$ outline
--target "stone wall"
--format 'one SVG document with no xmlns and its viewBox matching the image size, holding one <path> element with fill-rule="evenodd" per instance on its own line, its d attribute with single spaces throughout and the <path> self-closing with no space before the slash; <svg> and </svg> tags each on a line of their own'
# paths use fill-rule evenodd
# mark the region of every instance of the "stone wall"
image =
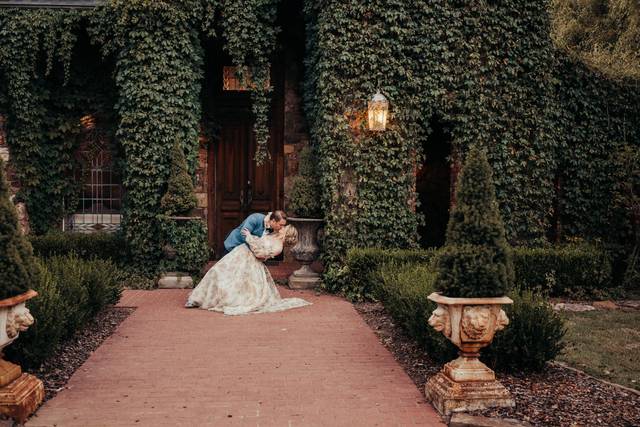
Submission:
<svg viewBox="0 0 640 427">
<path fill-rule="evenodd" d="M 205 136 L 201 134 L 200 139 L 200 146 L 198 154 L 198 164 L 196 170 L 195 184 L 194 189 L 198 204 L 197 207 L 198 211 L 203 218 L 208 218 L 208 191 L 209 187 L 208 164 L 208 142 Z"/>
<path fill-rule="evenodd" d="M 9 163 L 10 154 L 6 138 L 6 117 L 0 114 L 0 157 L 5 163 L 5 168 L 10 187 L 11 199 L 13 200 L 19 189 L 18 181 L 15 176 L 13 169 Z M 15 205 L 20 227 L 23 234 L 29 234 L 30 230 L 26 207 L 24 203 L 18 203 Z"/>
<path fill-rule="evenodd" d="M 284 115 L 284 145 L 285 167 L 284 181 L 285 203 L 284 209 L 287 210 L 290 191 L 294 177 L 298 175 L 298 169 L 299 153 L 305 146 L 309 144 L 309 137 L 307 124 L 304 116 L 302 94 L 302 63 L 297 59 L 293 51 L 289 50 L 285 52 L 285 59 L 286 63 L 284 97 L 285 110 Z"/>
</svg>

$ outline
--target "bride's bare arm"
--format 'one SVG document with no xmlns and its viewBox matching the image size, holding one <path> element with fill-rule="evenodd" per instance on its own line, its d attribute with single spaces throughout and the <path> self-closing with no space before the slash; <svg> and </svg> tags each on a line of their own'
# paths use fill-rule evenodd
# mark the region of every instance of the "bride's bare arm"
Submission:
<svg viewBox="0 0 640 427">
<path fill-rule="evenodd" d="M 242 233 L 245 236 L 246 242 L 250 249 L 257 258 L 263 260 L 267 259 L 273 256 L 269 250 L 266 246 L 264 240 L 256 236 L 252 235 L 247 230 L 246 234 L 243 229 Z"/>
</svg>

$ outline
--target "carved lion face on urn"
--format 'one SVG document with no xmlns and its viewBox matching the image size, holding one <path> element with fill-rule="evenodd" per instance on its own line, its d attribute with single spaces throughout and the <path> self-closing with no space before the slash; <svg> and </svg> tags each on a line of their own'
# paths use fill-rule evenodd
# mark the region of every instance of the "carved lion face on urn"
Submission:
<svg viewBox="0 0 640 427">
<path fill-rule="evenodd" d="M 6 330 L 7 336 L 11 339 L 17 337 L 19 333 L 25 331 L 34 323 L 34 319 L 29 310 L 23 305 L 12 308 L 8 315 L 6 323 Z"/>
<path fill-rule="evenodd" d="M 441 332 L 447 337 L 451 337 L 451 323 L 449 313 L 445 307 L 439 306 L 432 313 L 428 321 L 429 325 L 433 327 L 436 331 Z"/>
</svg>

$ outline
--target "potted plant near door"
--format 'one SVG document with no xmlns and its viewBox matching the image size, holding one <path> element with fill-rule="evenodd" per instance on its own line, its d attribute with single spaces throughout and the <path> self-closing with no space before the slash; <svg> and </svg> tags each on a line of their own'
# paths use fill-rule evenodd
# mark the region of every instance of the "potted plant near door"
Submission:
<svg viewBox="0 0 640 427">
<path fill-rule="evenodd" d="M 295 259 L 301 264 L 301 268 L 295 271 L 288 279 L 289 287 L 293 289 L 307 289 L 316 287 L 321 281 L 320 275 L 311 269 L 310 265 L 317 259 L 320 252 L 317 239 L 318 231 L 323 222 L 323 216 L 320 197 L 321 193 L 312 148 L 306 147 L 299 153 L 299 175 L 294 179 L 291 191 L 288 209 L 295 215 L 287 220 L 298 230 L 298 243 L 290 250 Z"/>
<path fill-rule="evenodd" d="M 0 158 L 0 351 L 18 338 L 20 332 L 27 330 L 34 320 L 25 304 L 29 300 L 38 294 L 29 288 L 37 283 L 40 276 L 30 243 L 21 233 L 15 208 L 9 198 L 9 189 L 4 170 L 4 163 Z M 0 413 L 10 416 L 22 424 L 41 403 L 44 397 L 44 388 L 42 382 L 32 375 L 23 373 L 20 366 L 0 358 Z"/>
<path fill-rule="evenodd" d="M 505 304 L 511 304 L 512 300 L 505 296 L 513 281 L 513 270 L 510 247 L 506 241 L 504 227 L 497 205 L 491 170 L 485 152 L 473 147 L 469 152 L 456 186 L 456 204 L 452 211 L 448 226 L 446 244 L 436 261 L 437 275 L 435 286 L 438 291 L 427 297 L 438 305 L 429 320 L 431 326 L 442 333 L 460 349 L 459 357 L 445 365 L 442 370 L 428 381 L 425 387 L 426 396 L 441 413 L 446 414 L 458 411 L 467 411 L 499 406 L 514 406 L 514 401 L 505 387 L 496 380 L 494 372 L 478 359 L 480 349 L 490 344 L 496 332 L 505 328 L 509 320 L 501 307 Z"/>
<path fill-rule="evenodd" d="M 187 164 L 184 153 L 178 142 L 172 147 L 171 170 L 166 192 L 161 200 L 161 208 L 163 213 L 160 217 L 160 224 L 163 237 L 163 247 L 164 259 L 161 264 L 162 269 L 169 272 L 162 275 L 158 283 L 159 288 L 192 288 L 193 282 L 190 273 L 198 272 L 207 259 L 209 250 L 208 248 L 206 230 L 201 216 L 196 214 L 197 200 L 194 193 L 194 188 L 192 179 L 188 172 Z"/>
</svg>

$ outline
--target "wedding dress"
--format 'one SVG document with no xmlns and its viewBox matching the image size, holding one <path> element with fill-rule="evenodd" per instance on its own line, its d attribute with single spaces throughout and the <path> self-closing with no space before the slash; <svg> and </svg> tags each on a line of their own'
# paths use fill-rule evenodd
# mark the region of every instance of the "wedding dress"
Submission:
<svg viewBox="0 0 640 427">
<path fill-rule="evenodd" d="M 187 302 L 187 307 L 194 306 L 214 311 L 222 312 L 226 315 L 238 315 L 252 313 L 276 312 L 308 305 L 311 303 L 299 298 L 281 298 L 272 276 L 263 262 L 257 258 L 271 258 L 282 252 L 283 246 L 281 240 L 267 235 L 261 238 L 251 235 L 247 237 L 247 244 L 239 245 L 221 259 L 210 269 L 191 293 Z"/>
</svg>

